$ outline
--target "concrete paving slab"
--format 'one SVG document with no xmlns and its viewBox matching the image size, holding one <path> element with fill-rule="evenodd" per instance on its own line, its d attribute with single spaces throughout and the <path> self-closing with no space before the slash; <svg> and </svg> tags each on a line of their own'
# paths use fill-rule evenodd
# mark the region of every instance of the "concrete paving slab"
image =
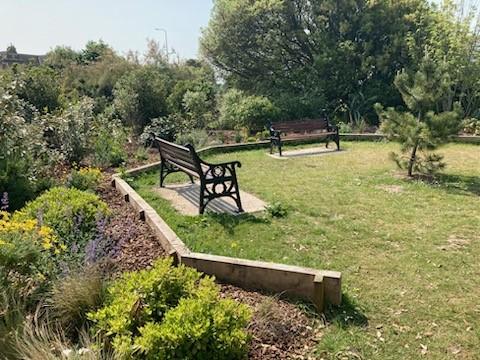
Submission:
<svg viewBox="0 0 480 360">
<path fill-rule="evenodd" d="M 197 183 L 189 184 L 177 184 L 167 185 L 162 188 L 156 186 L 155 190 L 160 196 L 169 201 L 175 209 L 184 215 L 195 216 L 199 214 L 199 205 L 200 185 Z M 218 213 L 225 213 L 233 215 L 239 215 L 235 201 L 229 197 L 221 197 L 223 198 L 214 199 L 207 205 L 206 210 Z M 264 211 L 266 206 L 265 202 L 253 195 L 240 190 L 240 195 L 244 212 L 245 213 L 252 213 Z"/>
<path fill-rule="evenodd" d="M 267 153 L 268 156 L 278 159 L 286 159 L 299 157 L 314 156 L 333 154 L 337 154 L 342 152 L 344 150 L 337 151 L 335 147 L 329 148 L 325 148 L 324 146 L 322 147 L 307 148 L 296 150 L 282 151 L 282 156 L 279 156 L 278 151 L 273 154 Z"/>
</svg>

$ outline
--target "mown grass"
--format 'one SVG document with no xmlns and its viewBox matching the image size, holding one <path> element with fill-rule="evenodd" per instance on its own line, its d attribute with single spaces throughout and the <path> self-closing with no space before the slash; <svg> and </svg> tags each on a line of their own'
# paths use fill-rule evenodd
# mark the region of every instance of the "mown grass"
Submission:
<svg viewBox="0 0 480 360">
<path fill-rule="evenodd" d="M 285 218 L 270 218 L 264 215 L 235 217 L 224 215 L 182 216 L 157 195 L 158 173 L 147 173 L 131 182 L 138 192 L 152 205 L 190 248 L 196 251 L 341 271 L 343 275 L 344 305 L 327 313 L 332 325 L 325 330 L 315 354 L 326 359 L 349 358 L 378 359 L 447 359 L 452 358 L 475 359 L 480 356 L 480 167 L 480 146 L 451 144 L 438 151 L 444 155 L 449 167 L 433 182 L 409 180 L 402 176 L 388 158 L 388 153 L 398 148 L 396 144 L 351 142 L 342 144 L 345 151 L 334 155 L 278 160 L 267 156 L 264 149 L 211 156 L 212 161 L 238 159 L 243 163 L 238 175 L 241 188 L 271 203 L 279 201 L 290 210 Z M 172 176 L 172 181 L 180 181 L 182 177 Z"/>
</svg>

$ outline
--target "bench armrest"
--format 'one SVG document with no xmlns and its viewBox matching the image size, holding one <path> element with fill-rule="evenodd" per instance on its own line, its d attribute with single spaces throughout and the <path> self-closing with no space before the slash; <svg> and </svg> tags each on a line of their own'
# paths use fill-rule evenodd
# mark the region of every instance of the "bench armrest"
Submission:
<svg viewBox="0 0 480 360">
<path fill-rule="evenodd" d="M 209 163 L 201 160 L 202 165 L 207 165 L 209 169 L 203 170 L 203 175 L 211 181 L 218 182 L 223 182 L 225 177 L 233 178 L 236 183 L 236 174 L 235 167 L 241 167 L 241 162 L 237 161 L 218 163 L 212 164 L 214 163 Z"/>
</svg>

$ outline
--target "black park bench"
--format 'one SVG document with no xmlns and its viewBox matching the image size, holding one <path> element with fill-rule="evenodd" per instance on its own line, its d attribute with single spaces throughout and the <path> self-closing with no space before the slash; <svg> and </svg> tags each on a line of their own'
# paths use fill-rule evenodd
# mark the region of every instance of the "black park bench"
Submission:
<svg viewBox="0 0 480 360">
<path fill-rule="evenodd" d="M 200 182 L 199 214 L 203 214 L 206 206 L 211 200 L 222 197 L 229 197 L 234 200 L 238 208 L 238 212 L 243 212 L 236 173 L 236 167 L 241 167 L 241 163 L 237 161 L 213 164 L 204 161 L 200 158 L 192 145 L 181 146 L 157 137 L 154 140 L 154 145 L 159 151 L 161 160 L 160 171 L 160 186 L 163 187 L 165 178 L 170 174 L 176 172 L 185 172 L 189 177 L 191 182 L 194 183 L 194 178 L 198 178 Z"/>
<path fill-rule="evenodd" d="M 337 147 L 337 150 L 340 150 L 340 143 L 338 127 L 329 123 L 328 118 L 324 117 L 325 118 L 314 120 L 307 120 L 291 121 L 271 123 L 269 124 L 270 138 L 270 153 L 273 153 L 274 147 L 277 147 L 279 151 L 279 155 L 282 156 L 282 140 L 299 139 L 297 140 L 317 139 L 325 139 L 327 149 L 330 140 L 336 143 Z"/>
</svg>

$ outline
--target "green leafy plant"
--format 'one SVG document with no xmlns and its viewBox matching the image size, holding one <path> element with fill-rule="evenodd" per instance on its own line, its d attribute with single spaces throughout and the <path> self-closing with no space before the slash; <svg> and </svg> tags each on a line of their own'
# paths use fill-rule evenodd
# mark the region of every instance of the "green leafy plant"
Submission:
<svg viewBox="0 0 480 360">
<path fill-rule="evenodd" d="M 144 130 L 140 137 L 140 141 L 146 146 L 150 146 L 152 143 L 152 134 L 157 137 L 170 141 L 174 141 L 177 133 L 181 128 L 183 120 L 179 116 L 171 115 L 172 116 L 161 117 L 152 119 L 149 125 L 145 126 Z"/>
<path fill-rule="evenodd" d="M 193 130 L 188 132 L 179 134 L 177 137 L 176 141 L 177 143 L 182 145 L 189 144 L 193 145 L 196 149 L 199 149 L 208 145 L 209 141 L 208 133 L 204 130 L 196 129 L 198 130 Z"/>
<path fill-rule="evenodd" d="M 267 205 L 266 210 L 269 216 L 279 218 L 287 216 L 288 212 L 288 208 L 280 202 L 274 202 L 274 203 Z"/>
<path fill-rule="evenodd" d="M 22 210 L 15 213 L 12 217 L 16 220 L 39 219 L 40 224 L 45 224 L 53 229 L 58 237 L 69 247 L 69 253 L 72 246 L 78 250 L 83 248 L 87 242 L 93 238 L 97 229 L 97 222 L 101 219 L 109 216 L 109 210 L 107 206 L 97 195 L 72 188 L 57 187 L 49 190 L 25 206 Z"/>
<path fill-rule="evenodd" d="M 469 119 L 465 119 L 462 123 L 463 132 L 467 134 L 475 135 L 480 136 L 480 119 L 474 118 L 467 118 Z"/>
<path fill-rule="evenodd" d="M 94 322 L 96 330 L 110 335 L 112 344 L 116 351 L 127 357 L 136 353 L 147 359 L 174 359 L 178 358 L 191 359 L 240 359 L 245 357 L 248 337 L 245 330 L 250 314 L 246 307 L 229 300 L 219 299 L 219 290 L 212 278 L 204 277 L 195 270 L 181 265 L 175 268 L 171 266 L 171 259 L 156 261 L 152 269 L 126 273 L 107 288 L 107 296 L 104 308 L 89 314 L 89 318 Z"/>
<path fill-rule="evenodd" d="M 124 148 L 127 141 L 127 135 L 120 121 L 116 119 L 111 119 L 107 117 L 99 117 L 95 131 L 93 145 L 93 163 L 97 166 L 103 168 L 107 168 L 111 166 L 116 167 L 123 163 L 127 158 L 127 154 Z"/>
<path fill-rule="evenodd" d="M 100 183 L 102 176 L 101 170 L 97 168 L 85 167 L 86 168 L 74 169 L 72 170 L 68 179 L 67 184 L 70 187 L 78 189 L 78 190 L 95 192 L 96 189 Z"/>
</svg>

